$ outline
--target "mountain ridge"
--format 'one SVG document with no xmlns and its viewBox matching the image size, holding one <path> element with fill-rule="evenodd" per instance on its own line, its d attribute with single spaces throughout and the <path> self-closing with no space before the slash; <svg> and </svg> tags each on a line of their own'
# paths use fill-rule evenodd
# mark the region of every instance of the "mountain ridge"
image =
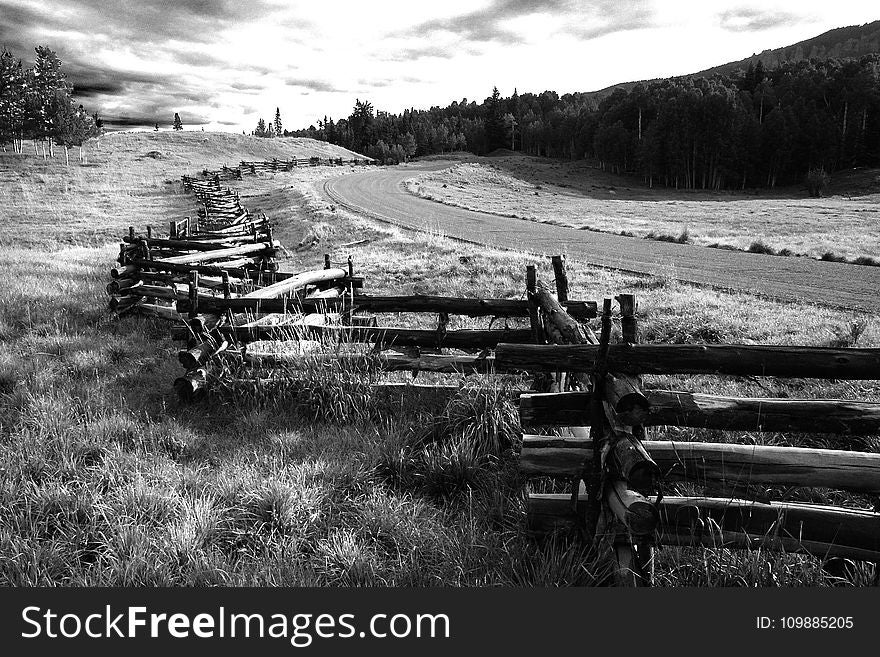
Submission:
<svg viewBox="0 0 880 657">
<path fill-rule="evenodd" d="M 773 49 L 769 49 L 742 59 L 722 64 L 689 74 L 619 83 L 586 94 L 598 101 L 619 89 L 630 90 L 638 84 L 646 84 L 666 79 L 685 79 L 695 77 L 709 77 L 716 74 L 728 75 L 740 69 L 746 70 L 750 64 L 755 65 L 760 60 L 767 69 L 775 68 L 784 63 L 811 59 L 844 58 L 855 58 L 874 53 L 880 53 L 880 19 L 869 23 L 834 28 L 816 36 L 793 44 Z"/>
</svg>

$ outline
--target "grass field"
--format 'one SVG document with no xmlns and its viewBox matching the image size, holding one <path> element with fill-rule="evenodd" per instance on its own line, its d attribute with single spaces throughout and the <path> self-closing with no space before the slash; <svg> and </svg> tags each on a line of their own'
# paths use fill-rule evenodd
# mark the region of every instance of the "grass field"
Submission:
<svg viewBox="0 0 880 657">
<path fill-rule="evenodd" d="M 643 237 L 651 233 L 675 237 L 686 233 L 691 243 L 706 246 L 712 244 L 727 245 L 746 250 L 756 241 L 779 251 L 783 249 L 819 258 L 828 251 L 849 258 L 880 256 L 880 171 L 845 172 L 838 175 L 829 198 L 810 198 L 803 189 L 735 193 L 649 188 L 638 180 L 607 174 L 583 161 L 564 162 L 514 155 L 483 158 L 468 157 L 448 169 L 423 175 L 407 185 L 417 195 L 451 205 L 529 220 L 616 233 L 624 231 Z"/>
<path fill-rule="evenodd" d="M 179 405 L 170 384 L 181 372 L 166 323 L 143 318 L 114 319 L 105 309 L 105 285 L 121 233 L 129 224 L 166 230 L 168 220 L 191 213 L 195 206 L 175 181 L 183 174 L 243 158 L 308 156 L 315 142 L 193 134 L 107 136 L 90 153 L 87 167 L 0 154 L 0 197 L 7 212 L 2 228 L 0 307 L 0 509 L 0 583 L 7 585 L 248 585 L 553 586 L 602 584 L 609 573 L 604 560 L 563 539 L 535 544 L 524 532 L 523 484 L 515 467 L 519 429 L 514 405 L 504 399 L 505 378 L 477 377 L 434 414 L 396 406 L 345 379 L 346 373 L 316 374 L 305 390 L 232 396 L 227 391 L 194 406 Z M 412 235 L 347 214 L 323 199 L 317 190 L 322 176 L 345 175 L 347 168 L 320 167 L 235 181 L 248 208 L 262 208 L 278 225 L 275 234 L 291 251 L 285 270 L 314 268 L 325 251 L 338 261 L 351 254 L 371 293 L 523 296 L 525 265 L 536 264 L 546 279 L 549 266 L 530 257 L 457 244 L 439 235 Z M 595 299 L 630 290 L 639 298 L 644 340 L 659 342 L 756 342 L 792 344 L 880 346 L 878 318 L 709 291 L 677 283 L 672 277 L 640 278 L 569 263 L 573 298 Z M 826 573 L 815 560 L 794 555 L 667 548 L 659 553 L 658 580 L 661 585 L 864 585 L 873 575 L 873 566 L 859 565 L 840 578 Z M 880 399 L 878 383 L 704 377 L 670 380 L 654 377 L 647 384 L 734 394 Z M 879 439 L 706 432 L 657 428 L 650 437 L 843 447 L 877 452 Z M 765 492 L 776 498 L 821 500 L 868 508 L 869 500 L 832 492 L 774 489 Z"/>
</svg>

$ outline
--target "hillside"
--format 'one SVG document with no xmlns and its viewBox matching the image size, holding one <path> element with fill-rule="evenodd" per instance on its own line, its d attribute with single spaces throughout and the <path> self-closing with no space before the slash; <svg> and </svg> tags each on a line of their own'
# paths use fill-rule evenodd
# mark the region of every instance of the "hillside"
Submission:
<svg viewBox="0 0 880 657">
<path fill-rule="evenodd" d="M 728 75 L 739 69 L 746 69 L 749 64 L 755 64 L 760 60 L 766 68 L 774 68 L 784 63 L 813 59 L 844 58 L 857 58 L 866 55 L 880 52 L 880 20 L 860 26 L 850 26 L 833 29 L 818 36 L 781 48 L 764 50 L 760 53 L 735 62 L 731 62 L 695 73 L 694 76 L 709 76 L 717 74 Z"/>
<path fill-rule="evenodd" d="M 155 161 L 160 169 L 187 170 L 204 167 L 213 168 L 223 164 L 234 165 L 243 159 L 251 160 L 305 158 L 316 156 L 323 158 L 334 157 L 348 159 L 365 157 L 342 147 L 313 139 L 286 137 L 269 139 L 223 132 L 183 131 L 179 132 L 162 131 L 158 132 L 110 132 L 86 144 L 87 157 L 96 162 L 105 162 L 115 158 L 122 164 L 132 162 Z"/>
<path fill-rule="evenodd" d="M 716 74 L 729 75 L 740 69 L 745 70 L 750 64 L 755 64 L 760 60 L 766 68 L 774 68 L 783 63 L 812 59 L 843 58 L 855 58 L 874 53 L 880 53 L 880 20 L 870 23 L 836 28 L 812 38 L 790 45 L 774 49 L 769 49 L 734 62 L 730 62 L 689 74 L 675 77 L 681 79 L 692 77 L 709 77 Z M 638 84 L 652 82 L 658 79 L 620 83 L 586 94 L 598 102 L 618 89 L 629 90 Z"/>
<path fill-rule="evenodd" d="M 30 143 L 26 143 L 24 156 L 0 152 L 0 186 L 5 191 L 4 222 L 0 227 L 0 246 L 39 246 L 56 248 L 60 245 L 98 245 L 115 240 L 131 220 L 140 225 L 151 222 L 165 226 L 169 217 L 181 218 L 192 211 L 192 199 L 181 192 L 179 182 L 182 173 L 195 173 L 205 168 L 215 169 L 224 164 L 234 166 L 243 159 L 252 160 L 328 157 L 348 159 L 364 157 L 338 146 L 306 138 L 265 138 L 217 132 L 163 132 L 116 132 L 88 141 L 84 149 L 86 164 L 80 166 L 73 148 L 70 167 L 65 167 L 63 153 L 57 148 L 54 161 L 35 157 Z"/>
</svg>

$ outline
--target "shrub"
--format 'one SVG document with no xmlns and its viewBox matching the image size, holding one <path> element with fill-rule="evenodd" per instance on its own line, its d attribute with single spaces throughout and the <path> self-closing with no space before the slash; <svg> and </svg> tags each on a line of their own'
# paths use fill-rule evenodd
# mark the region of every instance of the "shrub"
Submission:
<svg viewBox="0 0 880 657">
<path fill-rule="evenodd" d="M 844 256 L 838 255 L 831 251 L 827 251 L 819 258 L 824 261 L 833 262 L 846 262 L 846 258 Z"/>
<path fill-rule="evenodd" d="M 880 260 L 865 256 L 859 256 L 852 261 L 852 264 L 866 266 L 880 266 Z"/>
<path fill-rule="evenodd" d="M 689 230 L 686 228 L 677 236 L 659 233 L 652 231 L 645 236 L 645 239 L 682 244 L 686 244 L 690 242 Z"/>
<path fill-rule="evenodd" d="M 776 255 L 776 251 L 770 246 L 766 244 L 760 240 L 756 240 L 751 243 L 747 250 L 747 251 L 751 253 L 772 255 Z"/>
<path fill-rule="evenodd" d="M 842 327 L 836 327 L 833 329 L 834 337 L 829 340 L 828 346 L 835 348 L 849 348 L 853 347 L 857 344 L 867 328 L 868 322 L 863 318 L 860 318 L 852 320 Z"/>
<path fill-rule="evenodd" d="M 810 197 L 822 197 L 827 190 L 830 181 L 830 177 L 823 167 L 819 167 L 810 169 L 806 177 L 806 184 Z"/>
</svg>

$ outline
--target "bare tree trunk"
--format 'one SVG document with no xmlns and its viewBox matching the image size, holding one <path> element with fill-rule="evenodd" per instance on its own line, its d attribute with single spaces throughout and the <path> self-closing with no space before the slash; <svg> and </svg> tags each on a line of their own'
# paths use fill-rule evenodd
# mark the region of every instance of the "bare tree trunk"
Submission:
<svg viewBox="0 0 880 657">
<path fill-rule="evenodd" d="M 65 159 L 65 163 L 68 168 L 69 166 L 69 150 L 67 145 L 65 143 L 64 147 Z"/>
</svg>

